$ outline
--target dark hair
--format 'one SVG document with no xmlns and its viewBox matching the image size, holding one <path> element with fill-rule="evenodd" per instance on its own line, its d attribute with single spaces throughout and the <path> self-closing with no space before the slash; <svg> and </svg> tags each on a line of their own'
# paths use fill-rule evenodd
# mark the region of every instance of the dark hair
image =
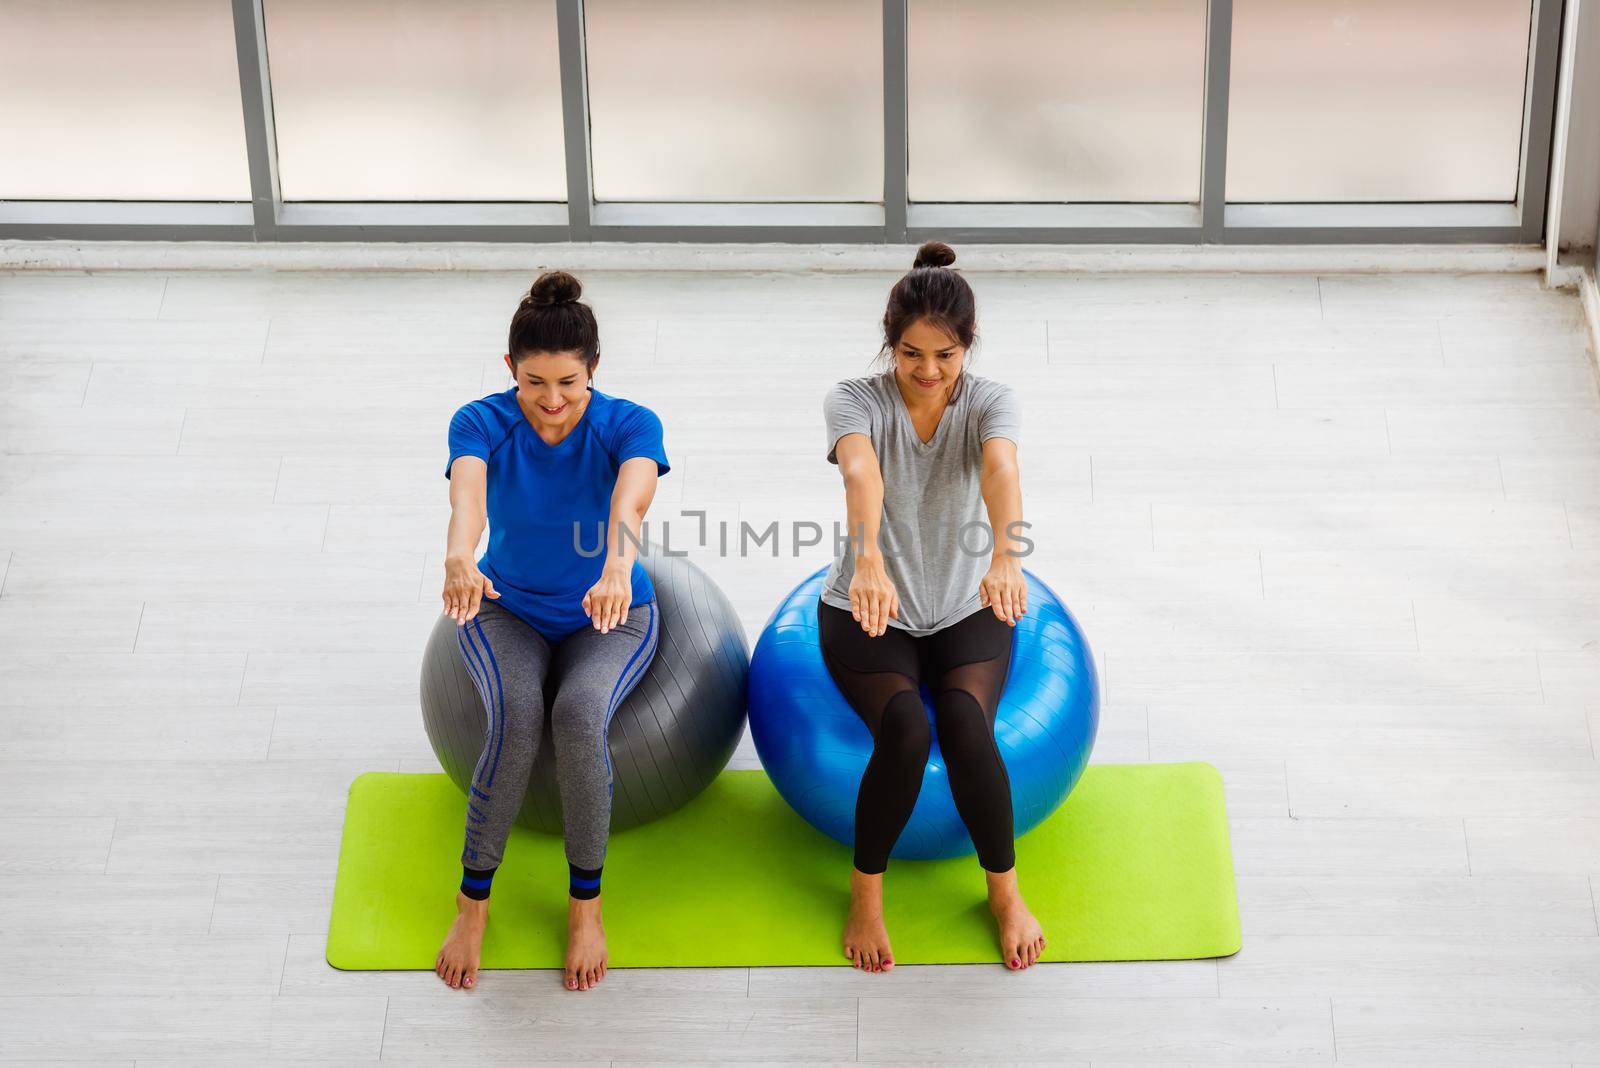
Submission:
<svg viewBox="0 0 1600 1068">
<path fill-rule="evenodd" d="M 507 350 L 514 366 L 528 355 L 537 352 L 561 352 L 578 350 L 588 370 L 591 374 L 599 357 L 598 327 L 592 309 L 578 299 L 582 291 L 580 282 L 567 271 L 553 270 L 539 275 L 511 318 Z"/>
<path fill-rule="evenodd" d="M 912 269 L 892 287 L 883 321 L 884 342 L 879 354 L 892 367 L 894 353 L 906 329 L 919 318 L 944 331 L 969 350 L 977 339 L 975 297 L 967 281 L 951 267 L 956 258 L 954 250 L 944 242 L 928 241 L 918 249 Z M 959 378 L 950 400 L 954 400 L 962 386 Z"/>
</svg>

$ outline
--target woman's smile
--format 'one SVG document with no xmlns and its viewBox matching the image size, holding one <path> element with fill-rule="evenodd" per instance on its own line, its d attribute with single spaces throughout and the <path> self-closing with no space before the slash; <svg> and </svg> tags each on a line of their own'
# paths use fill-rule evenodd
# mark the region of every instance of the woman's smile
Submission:
<svg viewBox="0 0 1600 1068">
<path fill-rule="evenodd" d="M 931 380 L 924 379 L 914 374 L 911 377 L 916 384 L 926 389 L 933 389 L 939 387 L 942 383 L 942 378 L 935 378 Z"/>
</svg>

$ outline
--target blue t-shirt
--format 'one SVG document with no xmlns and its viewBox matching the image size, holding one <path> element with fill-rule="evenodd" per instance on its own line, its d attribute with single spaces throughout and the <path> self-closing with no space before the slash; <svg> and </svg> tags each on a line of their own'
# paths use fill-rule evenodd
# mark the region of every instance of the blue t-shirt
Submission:
<svg viewBox="0 0 1600 1068">
<path fill-rule="evenodd" d="M 488 548 L 477 565 L 501 596 L 495 600 L 554 643 L 592 623 L 582 606 L 583 595 L 599 580 L 605 562 L 610 503 L 621 463 L 634 456 L 655 459 L 659 476 L 668 472 L 661 421 L 649 408 L 590 389 L 590 400 L 578 422 L 556 446 L 545 443 L 524 415 L 513 388 L 464 404 L 450 420 L 445 477 L 458 456 L 478 456 L 487 463 Z M 652 602 L 655 594 L 648 576 L 636 558 L 631 573 L 633 606 Z"/>
</svg>

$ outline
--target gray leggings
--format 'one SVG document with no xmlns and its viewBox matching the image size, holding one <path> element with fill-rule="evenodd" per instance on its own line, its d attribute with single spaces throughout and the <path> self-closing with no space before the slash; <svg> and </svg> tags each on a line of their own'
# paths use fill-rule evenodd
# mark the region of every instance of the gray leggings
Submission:
<svg viewBox="0 0 1600 1068">
<path fill-rule="evenodd" d="M 488 729 L 469 792 L 463 864 L 463 893 L 486 898 L 490 876 L 502 861 L 505 844 L 522 803 L 543 731 L 546 675 L 554 671 L 555 695 L 550 710 L 571 892 L 576 897 L 596 897 L 609 833 L 613 785 L 607 738 L 611 716 L 643 675 L 657 648 L 659 633 L 658 607 L 654 602 L 632 606 L 625 620 L 605 634 L 588 625 L 551 646 L 541 633 L 508 610 L 485 597 L 475 618 L 458 628 L 458 645 L 468 670 L 484 700 Z"/>
</svg>

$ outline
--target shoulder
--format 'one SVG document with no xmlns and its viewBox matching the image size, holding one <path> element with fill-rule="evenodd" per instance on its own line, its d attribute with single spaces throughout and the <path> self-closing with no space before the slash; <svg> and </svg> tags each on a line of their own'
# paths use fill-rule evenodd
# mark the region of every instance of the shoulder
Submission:
<svg viewBox="0 0 1600 1068">
<path fill-rule="evenodd" d="M 448 424 L 447 439 L 449 450 L 449 459 L 446 464 L 445 475 L 449 478 L 451 468 L 458 457 L 468 455 L 479 457 L 487 463 L 515 431 L 517 422 L 527 424 L 515 399 L 514 389 L 508 394 L 494 394 L 468 402 L 457 408 Z M 508 413 L 506 407 L 508 401 L 513 412 Z"/>
<path fill-rule="evenodd" d="M 887 410 L 879 382 L 873 376 L 840 380 L 829 389 L 823 400 L 822 413 L 831 443 L 846 434 L 856 432 L 874 434 L 885 424 L 884 414 Z"/>
<path fill-rule="evenodd" d="M 586 419 L 592 419 L 591 431 L 614 457 L 647 453 L 661 459 L 664 431 L 661 420 L 655 412 L 646 406 L 627 399 L 593 391 Z"/>
<path fill-rule="evenodd" d="M 593 391 L 586 419 L 596 417 L 590 432 L 595 435 L 601 446 L 618 465 L 633 457 L 645 457 L 656 460 L 658 477 L 671 469 L 666 457 L 663 426 L 657 414 L 647 406 L 625 399 Z"/>
<path fill-rule="evenodd" d="M 968 373 L 967 387 L 972 390 L 971 399 L 975 408 L 981 408 L 994 404 L 1002 404 L 1014 406 L 1018 403 L 1017 391 L 1008 383 L 992 378 Z"/>
<path fill-rule="evenodd" d="M 483 417 L 504 420 L 510 410 L 520 414 L 515 397 L 515 386 L 505 391 L 493 393 L 464 403 L 457 409 L 457 413 L 469 411 Z"/>
<path fill-rule="evenodd" d="M 885 395 L 883 391 L 884 376 L 880 374 L 844 379 L 831 386 L 824 398 L 824 409 L 833 411 L 848 407 L 864 408 L 870 411 L 880 411 L 884 406 Z"/>
<path fill-rule="evenodd" d="M 514 396 L 515 387 L 505 392 L 492 394 L 467 402 L 456 409 L 451 418 L 451 428 L 476 428 L 487 434 L 499 435 L 508 432 L 522 416 Z"/>
<path fill-rule="evenodd" d="M 646 406 L 628 399 L 592 390 L 590 414 L 595 416 L 595 426 L 610 432 L 640 425 L 653 423 L 659 425 L 660 421 L 655 412 Z"/>
<path fill-rule="evenodd" d="M 996 379 L 969 374 L 965 388 L 970 390 L 967 403 L 967 410 L 970 417 L 983 421 L 1014 422 L 1020 418 L 1021 405 L 1019 392 L 1009 384 Z"/>
<path fill-rule="evenodd" d="M 967 386 L 972 389 L 965 421 L 971 440 L 981 443 L 995 437 L 1004 437 L 1016 442 L 1020 441 L 1021 411 L 1018 392 L 1008 384 L 996 380 L 974 376 Z"/>
<path fill-rule="evenodd" d="M 883 395 L 883 387 L 887 377 L 884 373 L 847 378 L 836 382 L 830 389 L 830 393 L 840 393 L 863 397 L 877 397 Z"/>
</svg>

